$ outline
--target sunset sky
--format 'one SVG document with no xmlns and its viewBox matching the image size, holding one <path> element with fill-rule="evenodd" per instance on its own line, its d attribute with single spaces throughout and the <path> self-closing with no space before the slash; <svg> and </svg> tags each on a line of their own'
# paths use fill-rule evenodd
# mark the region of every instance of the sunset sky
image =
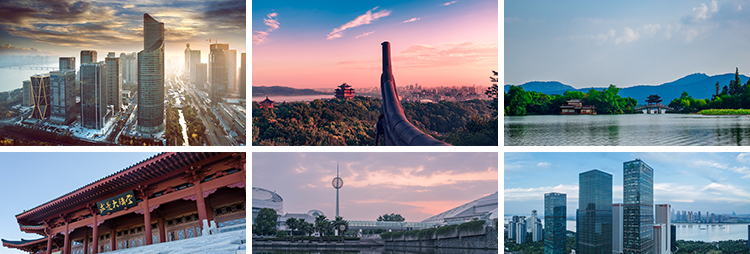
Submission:
<svg viewBox="0 0 750 254">
<path fill-rule="evenodd" d="M 207 62 L 209 39 L 223 43 L 229 43 L 230 49 L 237 49 L 238 60 L 241 52 L 246 52 L 246 2 L 242 0 L 221 1 L 203 0 L 174 1 L 156 0 L 115 0 L 87 1 L 61 0 L 49 1 L 34 0 L 30 1 L 0 1 L 0 54 L 50 54 L 58 56 L 76 56 L 77 65 L 80 65 L 80 50 L 97 50 L 99 60 L 103 60 L 110 51 L 116 52 L 117 56 L 123 52 L 136 52 L 143 49 L 143 14 L 148 13 L 157 20 L 165 24 L 166 62 L 168 70 L 181 66 L 184 61 L 185 44 L 190 43 L 192 49 L 202 51 L 202 62 Z"/>
<path fill-rule="evenodd" d="M 305 213 L 313 209 L 321 210 L 330 218 L 335 217 L 335 190 L 330 183 L 336 175 L 336 163 L 339 162 L 340 176 L 345 183 L 340 190 L 340 215 L 349 220 L 375 220 L 380 215 L 387 213 L 398 213 L 411 222 L 417 222 L 455 207 L 498 191 L 498 160 L 497 153 L 252 153 L 252 186 L 274 191 L 284 199 L 284 213 Z"/>
<path fill-rule="evenodd" d="M 267 86 L 276 85 L 303 88 L 334 87 L 346 82 L 355 88 L 379 86 L 381 70 L 381 43 L 388 40 L 391 44 L 392 60 L 397 85 L 402 86 L 418 83 L 423 86 L 458 86 L 467 85 L 490 86 L 491 70 L 498 70 L 498 2 L 494 0 L 470 1 L 466 0 L 446 1 L 421 0 L 417 1 L 380 1 L 376 3 L 343 1 L 254 1 L 252 6 L 253 86 Z"/>
<path fill-rule="evenodd" d="M 622 88 L 642 84 L 654 85 L 672 81 L 693 73 L 702 73 L 713 75 L 735 72 L 735 68 L 739 68 L 740 73 L 750 73 L 750 46 L 750 0 L 608 1 L 550 1 L 527 0 L 523 1 L 505 1 L 504 12 L 504 84 L 518 85 L 531 81 L 559 81 L 577 88 L 592 87 L 607 87 L 610 83 Z"/>
<path fill-rule="evenodd" d="M 613 203 L 623 203 L 623 163 L 638 158 L 653 168 L 654 192 L 654 204 L 670 204 L 674 210 L 687 211 L 700 211 L 721 214 L 727 213 L 750 214 L 750 166 L 750 154 L 745 153 L 567 153 L 504 153 L 504 214 L 530 214 L 534 209 L 543 214 L 544 208 L 544 193 L 554 192 L 567 193 L 567 212 L 569 216 L 575 215 L 575 210 L 579 208 L 578 200 L 579 194 L 579 174 L 595 168 L 613 175 Z"/>
</svg>

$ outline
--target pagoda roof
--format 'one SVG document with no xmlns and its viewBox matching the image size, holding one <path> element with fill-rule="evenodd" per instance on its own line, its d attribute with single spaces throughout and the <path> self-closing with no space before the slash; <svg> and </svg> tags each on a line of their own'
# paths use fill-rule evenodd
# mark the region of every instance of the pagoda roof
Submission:
<svg viewBox="0 0 750 254">
<path fill-rule="evenodd" d="M 265 100 L 264 98 L 263 102 L 262 100 L 261 103 L 267 103 L 271 102 L 269 103 L 274 103 L 274 101 L 270 100 L 267 95 Z"/>
<path fill-rule="evenodd" d="M 350 88 L 351 86 L 346 83 L 344 83 L 338 87 L 345 88 Z"/>
<path fill-rule="evenodd" d="M 33 225 L 34 224 L 41 224 L 42 220 L 64 212 L 68 209 L 79 207 L 89 203 L 92 203 L 105 197 L 114 195 L 133 188 L 146 181 L 165 175 L 219 154 L 218 152 L 204 152 L 176 153 L 173 152 L 169 153 L 160 153 L 131 166 L 102 178 L 89 184 L 84 186 L 16 215 L 19 224 Z"/>
<path fill-rule="evenodd" d="M 28 246 L 40 243 L 46 241 L 47 237 L 42 237 L 42 238 L 30 240 L 23 239 L 23 238 L 19 241 L 15 241 L 3 239 L 0 239 L 5 247 L 17 248 L 18 249 Z"/>
</svg>

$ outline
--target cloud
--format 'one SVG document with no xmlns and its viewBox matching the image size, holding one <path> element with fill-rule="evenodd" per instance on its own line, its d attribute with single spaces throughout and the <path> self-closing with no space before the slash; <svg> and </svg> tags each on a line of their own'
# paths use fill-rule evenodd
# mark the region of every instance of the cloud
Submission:
<svg viewBox="0 0 750 254">
<path fill-rule="evenodd" d="M 536 166 L 541 167 L 549 167 L 551 164 L 547 162 L 540 162 L 536 164 L 538 165 Z"/>
<path fill-rule="evenodd" d="M 408 23 L 420 20 L 420 18 L 411 18 L 411 19 L 401 22 L 403 23 Z"/>
<path fill-rule="evenodd" d="M 455 66 L 496 62 L 498 55 L 498 43 L 483 43 L 465 42 L 457 44 L 443 44 L 434 46 L 425 44 L 412 45 L 398 55 L 394 57 L 394 61 L 399 61 L 401 66 L 408 67 L 438 67 Z"/>
<path fill-rule="evenodd" d="M 379 19 L 383 17 L 389 16 L 392 12 L 389 10 L 382 10 L 373 14 L 372 11 L 376 10 L 379 7 L 376 7 L 371 10 L 369 10 L 364 14 L 359 16 L 353 20 L 348 22 L 345 24 L 333 30 L 327 37 L 328 41 L 333 39 L 342 37 L 345 30 L 363 25 L 370 24 L 370 23 Z"/>
<path fill-rule="evenodd" d="M 567 201 L 578 200 L 578 195 L 579 187 L 576 185 L 565 185 L 561 184 L 556 186 L 550 186 L 531 188 L 512 188 L 504 190 L 504 201 L 518 201 L 541 200 L 545 199 L 543 194 L 553 192 L 562 193 L 566 194 Z"/>
<path fill-rule="evenodd" d="M 661 25 L 657 24 L 646 24 L 648 25 L 644 25 L 642 29 L 646 34 L 654 36 L 661 28 Z"/>
<path fill-rule="evenodd" d="M 448 6 L 457 2 L 458 1 L 450 1 L 452 2 L 447 2 L 441 5 L 444 6 Z"/>
<path fill-rule="evenodd" d="M 742 175 L 741 178 L 743 179 L 750 178 L 750 168 L 745 166 L 741 167 L 734 167 L 730 169 L 730 170 L 740 174 Z"/>
<path fill-rule="evenodd" d="M 615 44 L 626 43 L 628 43 L 636 41 L 640 38 L 640 35 L 632 29 L 628 27 L 627 26 L 624 30 L 623 36 L 619 37 L 615 40 Z"/>
<path fill-rule="evenodd" d="M 358 38 L 367 36 L 374 33 L 376 31 L 370 31 L 372 32 L 367 32 L 359 35 L 355 37 L 355 39 Z"/>
<path fill-rule="evenodd" d="M 376 170 L 351 170 L 352 175 L 347 180 L 348 185 L 356 187 L 377 186 L 399 187 L 414 186 L 422 186 L 420 187 L 450 185 L 464 182 L 477 181 L 497 181 L 498 177 L 496 168 L 488 168 L 487 170 L 471 172 L 459 171 L 438 171 L 427 173 L 422 172 L 425 166 L 420 166 L 415 168 L 408 167 L 404 167 L 393 170 L 380 169 Z M 330 181 L 329 177 L 326 177 L 320 181 Z"/>
<path fill-rule="evenodd" d="M 279 16 L 278 15 L 277 13 L 269 13 L 271 14 L 267 14 L 267 18 L 264 19 L 264 24 L 268 26 L 267 30 L 265 31 L 254 31 L 253 34 L 253 44 L 257 45 L 265 43 L 266 43 L 270 40 L 266 38 L 270 33 L 271 32 L 279 28 L 281 24 L 275 19 Z"/>
<path fill-rule="evenodd" d="M 719 10 L 718 4 L 716 0 L 712 0 L 711 4 L 710 2 L 710 7 L 703 3 L 701 3 L 701 6 L 693 8 L 692 11 L 692 18 L 695 20 L 704 20 L 711 17 L 713 14 L 718 12 Z"/>
<path fill-rule="evenodd" d="M 17 47 L 9 44 L 4 44 L 6 45 L 0 45 L 0 55 L 29 55 L 50 54 L 55 54 L 52 52 L 48 52 L 37 49 L 32 47 L 30 48 Z"/>
</svg>

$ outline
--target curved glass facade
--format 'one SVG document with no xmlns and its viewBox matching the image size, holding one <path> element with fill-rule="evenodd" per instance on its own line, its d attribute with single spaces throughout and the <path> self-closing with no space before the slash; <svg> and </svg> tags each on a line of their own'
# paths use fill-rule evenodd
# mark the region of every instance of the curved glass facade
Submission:
<svg viewBox="0 0 750 254">
<path fill-rule="evenodd" d="M 578 253 L 587 253 L 608 254 L 612 253 L 612 175 L 608 173 L 597 170 L 592 170 L 579 174 L 579 209 L 577 212 L 577 221 L 576 225 Z"/>
<path fill-rule="evenodd" d="M 137 112 L 138 124 L 138 131 L 144 133 L 156 133 L 164 130 L 165 125 L 164 120 L 164 34 L 164 23 L 159 22 L 147 14 L 144 14 L 144 50 L 138 53 L 138 108 Z"/>
</svg>

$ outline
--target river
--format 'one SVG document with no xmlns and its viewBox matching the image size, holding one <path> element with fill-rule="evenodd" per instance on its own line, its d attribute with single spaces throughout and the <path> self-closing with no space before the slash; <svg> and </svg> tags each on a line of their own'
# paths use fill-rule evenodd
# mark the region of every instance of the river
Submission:
<svg viewBox="0 0 750 254">
<path fill-rule="evenodd" d="M 50 70 L 35 70 L 12 68 L 0 68 L 0 77 L 3 77 L 0 81 L 0 92 L 11 91 L 22 87 L 24 80 L 29 80 L 31 75 L 38 74 L 49 73 Z M 59 63 L 55 62 L 51 62 L 35 66 L 33 67 L 55 67 L 59 66 Z"/>
<path fill-rule="evenodd" d="M 504 145 L 509 146 L 745 146 L 750 145 L 750 116 L 709 116 L 689 114 L 636 114 L 632 115 L 550 115 L 528 116 L 504 116 Z"/>
<path fill-rule="evenodd" d="M 268 96 L 269 99 L 277 103 L 286 102 L 295 102 L 300 101 L 305 102 L 312 101 L 316 99 L 333 99 L 334 96 L 331 94 L 323 94 L 321 95 L 312 95 L 290 96 Z M 258 102 L 265 100 L 266 96 L 254 96 L 251 100 Z"/>
</svg>

